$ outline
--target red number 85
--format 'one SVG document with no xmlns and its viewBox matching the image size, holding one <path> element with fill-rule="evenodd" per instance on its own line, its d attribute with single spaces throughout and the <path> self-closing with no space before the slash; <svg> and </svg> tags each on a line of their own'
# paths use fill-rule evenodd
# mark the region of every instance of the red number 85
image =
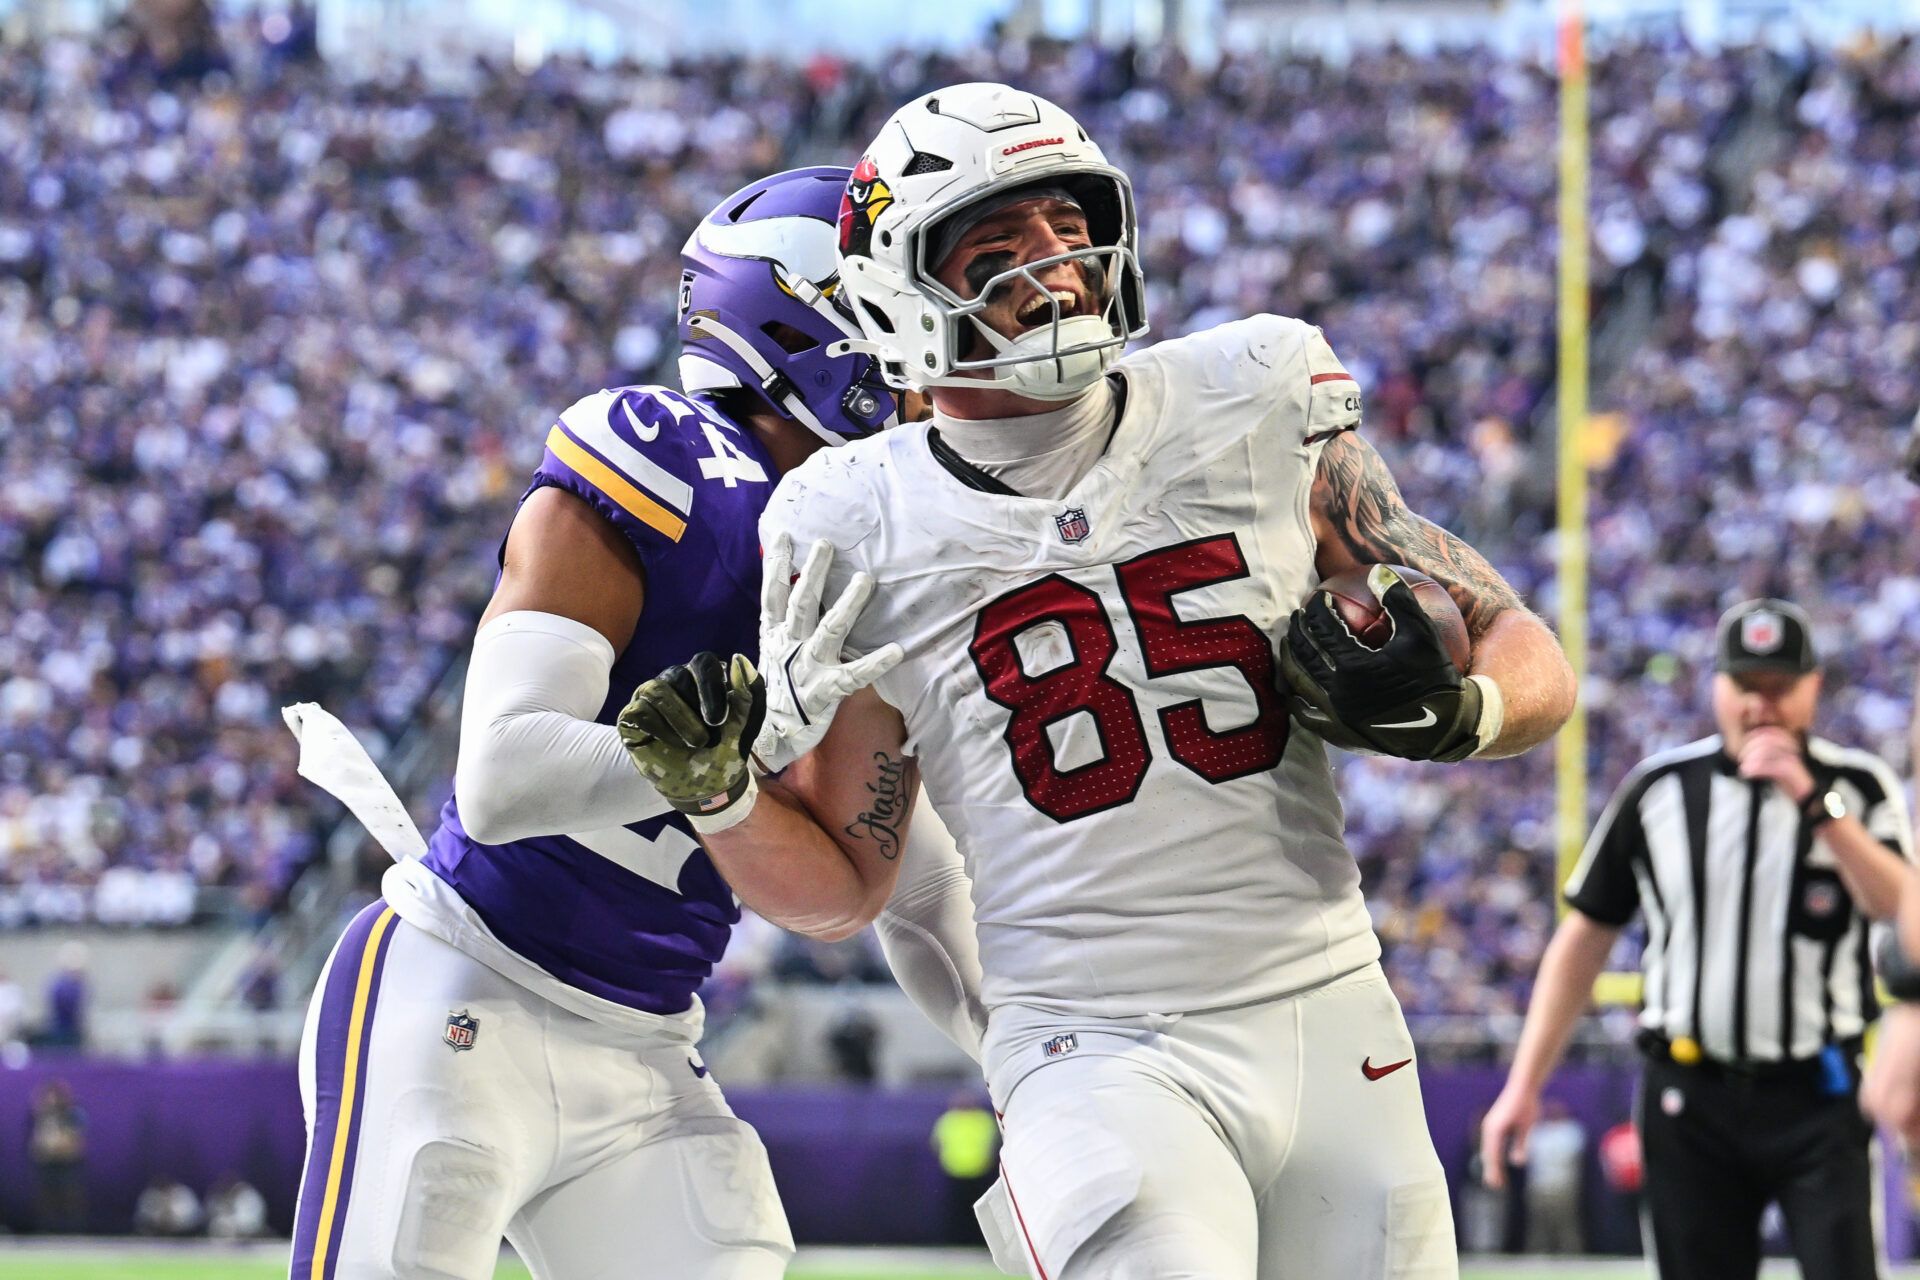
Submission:
<svg viewBox="0 0 1920 1280">
<path fill-rule="evenodd" d="M 1108 674 L 1119 643 L 1099 593 L 1055 574 L 1012 591 L 982 608 L 969 650 L 989 698 L 1012 711 L 1005 733 L 1015 772 L 1033 806 L 1062 823 L 1128 803 L 1136 796 L 1151 763 L 1151 752 L 1134 690 Z M 1288 733 L 1287 714 L 1276 692 L 1273 654 L 1263 633 L 1245 614 L 1185 622 L 1176 615 L 1171 599 L 1178 593 L 1250 575 L 1236 536 L 1226 534 L 1152 551 L 1113 567 L 1152 679 L 1222 666 L 1240 670 L 1259 708 L 1251 724 L 1217 733 L 1207 727 L 1200 698 L 1190 699 L 1158 712 L 1169 753 L 1184 766 L 1215 785 L 1274 768 L 1283 755 Z M 1091 716 L 1103 749 L 1100 760 L 1069 770 L 1058 769 L 1048 728 L 1082 711 Z M 1065 629 L 1073 660 L 1036 676 L 1023 672 L 1015 643 L 1020 634 L 1049 621 Z"/>
</svg>

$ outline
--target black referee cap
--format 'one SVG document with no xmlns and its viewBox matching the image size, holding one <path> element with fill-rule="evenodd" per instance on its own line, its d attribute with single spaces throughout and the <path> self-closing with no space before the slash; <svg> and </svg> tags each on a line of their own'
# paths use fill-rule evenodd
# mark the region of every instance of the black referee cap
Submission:
<svg viewBox="0 0 1920 1280">
<path fill-rule="evenodd" d="M 1811 637 L 1812 623 L 1806 612 L 1796 605 L 1773 597 L 1744 602 L 1729 609 L 1719 620 L 1716 647 L 1716 670 L 1730 675 L 1766 671 L 1801 675 L 1814 671 L 1817 664 Z"/>
</svg>

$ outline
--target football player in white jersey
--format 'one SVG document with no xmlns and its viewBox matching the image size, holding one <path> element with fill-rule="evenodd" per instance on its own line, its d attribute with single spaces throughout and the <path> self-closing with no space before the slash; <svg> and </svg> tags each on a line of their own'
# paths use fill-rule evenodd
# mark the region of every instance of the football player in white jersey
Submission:
<svg viewBox="0 0 1920 1280">
<path fill-rule="evenodd" d="M 885 901 L 918 777 L 953 831 L 971 870 L 989 1019 L 985 1074 L 1004 1122 L 1006 1205 L 983 1200 L 982 1219 L 1036 1277 L 1376 1278 L 1457 1276 L 1447 1189 L 1424 1122 L 1411 1040 L 1382 972 L 1323 745 L 1289 709 L 1330 717 L 1386 753 L 1433 761 L 1514 755 L 1546 739 L 1572 709 L 1572 675 L 1553 635 L 1479 553 L 1411 511 L 1361 433 L 1361 393 L 1317 328 L 1261 314 L 1117 358 L 1146 325 L 1131 187 L 1068 113 L 1028 93 L 977 83 L 934 92 L 897 111 L 855 171 L 839 221 L 843 287 L 891 380 L 931 391 L 935 420 L 817 455 L 785 478 L 761 522 L 770 557 L 820 538 L 833 544 L 833 580 L 873 592 L 847 649 L 901 660 L 835 709 L 797 708 L 789 683 L 802 632 L 814 616 L 769 574 L 759 677 L 746 659 L 706 660 L 640 687 L 619 723 L 636 764 L 682 807 L 743 899 L 790 928 L 834 934 L 856 927 Z M 1456 670 L 1405 583 L 1377 580 L 1395 635 L 1376 651 L 1352 637 L 1313 586 L 1324 577 L 1374 563 L 1406 564 L 1440 579 L 1463 610 L 1474 645 L 1468 672 Z M 794 741 L 797 732 L 819 746 L 762 791 L 741 744 Z"/>
<path fill-rule="evenodd" d="M 467 676 L 454 794 L 426 842 L 338 722 L 297 708 L 304 772 L 342 796 L 403 856 L 336 946 L 311 1003 L 299 1071 L 310 1139 L 289 1271 L 295 1280 L 480 1279 L 493 1275 L 503 1233 L 542 1280 L 627 1276 L 675 1280 L 768 1280 L 783 1274 L 793 1248 L 761 1142 L 732 1112 L 697 1049 L 703 1018 L 698 988 L 724 950 L 739 906 L 680 816 L 632 769 L 612 722 L 635 681 L 700 648 L 753 644 L 760 612 L 758 519 L 777 476 L 812 450 L 890 427 L 898 408 L 867 357 L 827 352 L 849 329 L 834 305 L 835 217 L 848 171 L 820 168 L 777 174 L 735 193 L 703 221 L 682 252 L 682 389 L 628 386 L 590 394 L 543 427 L 547 447 L 502 548 L 502 571 L 474 644 Z M 959 856 L 917 828 L 907 870 L 878 927 L 901 986 L 964 1049 L 978 1057 L 978 965 Z M 801 686 L 843 677 L 795 664 Z"/>
</svg>

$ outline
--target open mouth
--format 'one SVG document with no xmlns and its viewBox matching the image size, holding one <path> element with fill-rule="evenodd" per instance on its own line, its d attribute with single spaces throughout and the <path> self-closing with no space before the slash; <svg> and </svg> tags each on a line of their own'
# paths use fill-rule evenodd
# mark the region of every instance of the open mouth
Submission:
<svg viewBox="0 0 1920 1280">
<path fill-rule="evenodd" d="M 1046 293 L 1037 293 L 1022 304 L 1015 313 L 1015 320 L 1023 332 L 1053 324 L 1056 303 L 1060 319 L 1065 319 L 1084 314 L 1091 314 L 1088 303 L 1074 290 L 1056 287 Z"/>
</svg>

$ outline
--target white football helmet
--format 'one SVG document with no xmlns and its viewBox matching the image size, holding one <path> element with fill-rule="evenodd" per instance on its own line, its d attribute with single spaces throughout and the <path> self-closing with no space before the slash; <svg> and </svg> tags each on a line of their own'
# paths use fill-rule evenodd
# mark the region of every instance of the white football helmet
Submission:
<svg viewBox="0 0 1920 1280">
<path fill-rule="evenodd" d="M 996 387 L 1037 399 L 1073 399 L 1099 379 L 1127 342 L 1147 331 L 1144 282 L 1138 259 L 1138 221 L 1130 183 L 1067 112 L 1042 98 L 997 83 L 970 83 L 945 88 L 909 103 L 893 115 L 853 172 L 839 215 L 840 280 L 866 338 L 834 345 L 836 351 L 866 351 L 880 358 L 885 379 L 896 388 Z M 969 209 L 999 206 L 1024 189 L 1066 192 L 1089 220 L 1090 246 L 1007 269 L 985 281 L 972 298 L 962 298 L 934 278 L 941 224 Z M 1067 315 L 1053 299 L 1051 319 L 1010 340 L 977 318 L 997 289 L 1021 278 L 1052 299 L 1033 273 L 1062 261 L 1089 262 L 1105 283 L 1100 315 Z M 993 354 L 963 360 L 973 333 L 981 334 Z"/>
</svg>

